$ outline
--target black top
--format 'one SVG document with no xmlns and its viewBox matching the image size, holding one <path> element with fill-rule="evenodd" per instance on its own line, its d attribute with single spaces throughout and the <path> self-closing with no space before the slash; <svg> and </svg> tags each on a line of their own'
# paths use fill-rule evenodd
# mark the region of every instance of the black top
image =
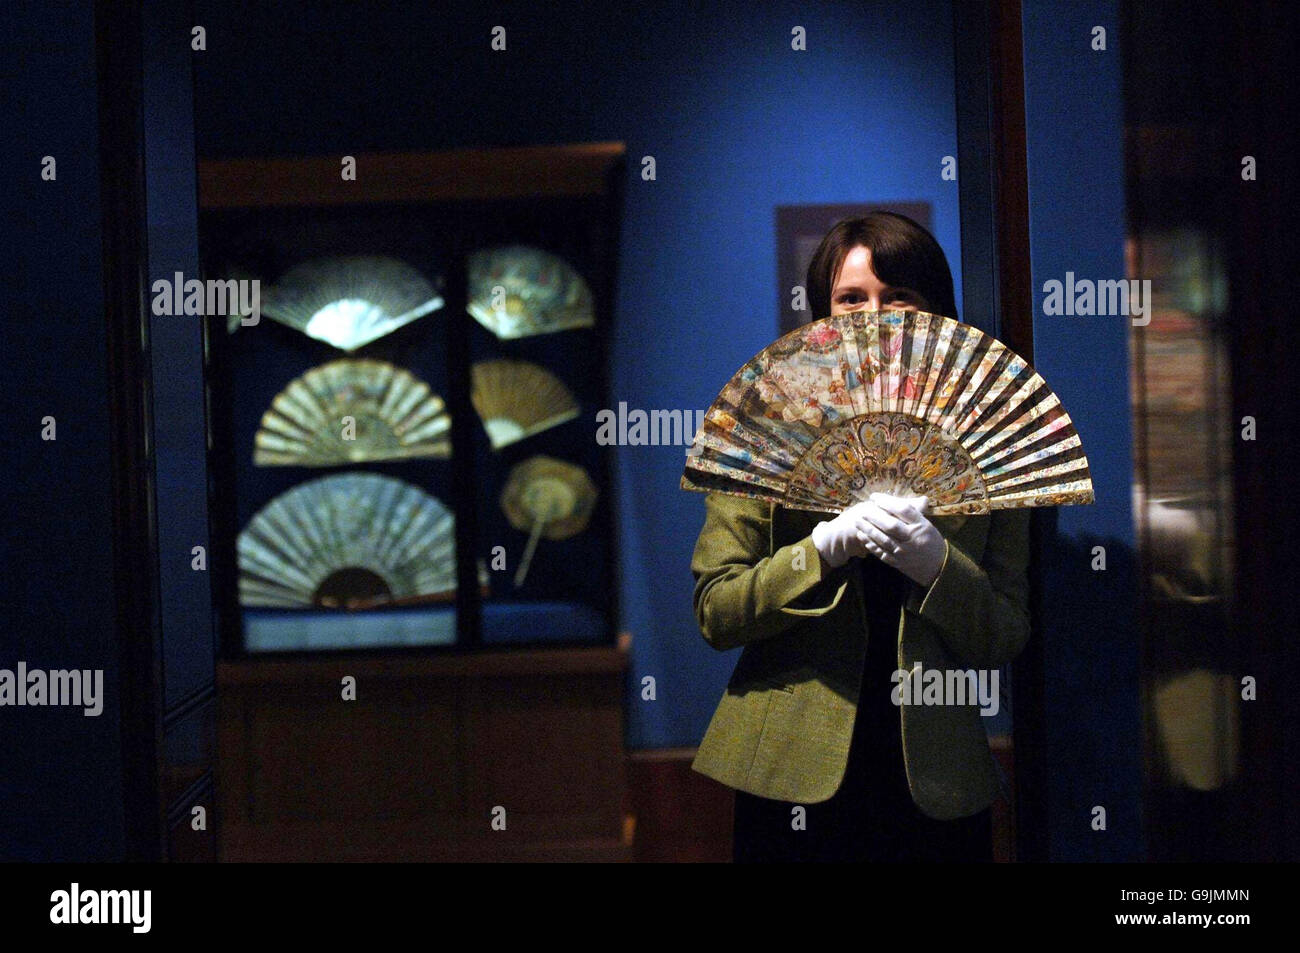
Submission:
<svg viewBox="0 0 1300 953">
<path fill-rule="evenodd" d="M 870 787 L 879 788 L 883 783 L 896 793 L 908 791 L 902 753 L 900 708 L 892 702 L 893 675 L 898 667 L 897 651 L 900 614 L 911 581 L 899 571 L 871 555 L 859 558 L 868 626 L 866 655 L 850 757 L 849 771 L 864 770 L 871 772 Z"/>
</svg>

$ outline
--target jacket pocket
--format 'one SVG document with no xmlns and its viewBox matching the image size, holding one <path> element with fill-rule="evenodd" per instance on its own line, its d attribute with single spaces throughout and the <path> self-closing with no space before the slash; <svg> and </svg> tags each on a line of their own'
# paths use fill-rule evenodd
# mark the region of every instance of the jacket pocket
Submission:
<svg viewBox="0 0 1300 953">
<path fill-rule="evenodd" d="M 815 669 L 802 657 L 792 657 L 787 653 L 783 658 L 752 652 L 748 658 L 743 657 L 733 673 L 728 685 L 728 691 L 743 692 L 751 691 L 763 693 L 774 691 L 789 695 L 795 693 L 800 683 L 812 677 Z"/>
<path fill-rule="evenodd" d="M 780 607 L 781 612 L 792 615 L 813 617 L 825 615 L 835 609 L 840 602 L 848 585 L 847 580 L 843 580 L 839 585 L 829 603 L 825 605 L 809 605 L 810 602 L 824 600 L 827 587 L 819 584 L 809 591 L 788 605 Z"/>
<path fill-rule="evenodd" d="M 800 677 L 809 671 L 805 666 L 800 668 L 772 673 L 754 671 L 743 675 L 734 675 L 728 689 L 739 691 L 778 691 L 788 694 L 794 694 Z"/>
</svg>

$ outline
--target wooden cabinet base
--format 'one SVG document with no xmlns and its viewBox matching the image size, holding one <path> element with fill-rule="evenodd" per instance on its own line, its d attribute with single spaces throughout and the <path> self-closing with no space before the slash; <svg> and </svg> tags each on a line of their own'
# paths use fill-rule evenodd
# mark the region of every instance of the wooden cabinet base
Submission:
<svg viewBox="0 0 1300 953">
<path fill-rule="evenodd" d="M 440 826 L 394 825 L 347 826 L 309 823 L 293 825 L 225 825 L 221 839 L 222 861 L 264 862 L 632 862 L 633 846 L 620 837 L 556 840 L 513 837 L 504 832 L 494 837 L 467 837 L 449 841 Z"/>
<path fill-rule="evenodd" d="M 623 742 L 624 653 L 612 647 L 447 655 L 249 659 L 222 663 L 218 669 L 219 727 L 220 860 L 229 861 L 631 860 L 623 813 L 626 769 Z M 346 678 L 355 679 L 355 700 L 343 700 Z"/>
</svg>

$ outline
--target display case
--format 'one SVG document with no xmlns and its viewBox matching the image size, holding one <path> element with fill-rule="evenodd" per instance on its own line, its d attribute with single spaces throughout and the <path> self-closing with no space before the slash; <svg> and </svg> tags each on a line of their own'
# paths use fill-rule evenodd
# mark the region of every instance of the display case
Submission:
<svg viewBox="0 0 1300 953">
<path fill-rule="evenodd" d="M 632 855 L 623 809 L 626 637 L 617 639 L 610 449 L 595 442 L 595 411 L 610 404 L 608 372 L 623 146 L 600 144 L 300 159 L 232 160 L 200 163 L 201 231 L 205 278 L 266 281 L 260 313 L 206 318 L 214 593 L 220 604 L 223 659 L 217 667 L 222 860 L 517 860 L 537 857 L 626 860 Z M 510 806 L 508 834 L 488 824 L 496 805 Z M 358 690 L 341 703 L 339 685 L 350 680 Z"/>
<path fill-rule="evenodd" d="M 259 313 L 209 315 L 206 328 L 215 579 L 225 658 L 265 653 L 612 644 L 616 616 L 610 449 L 594 441 L 595 412 L 611 404 L 608 374 L 623 146 L 617 142 L 586 145 L 200 163 L 200 236 L 205 280 L 257 282 Z"/>
</svg>

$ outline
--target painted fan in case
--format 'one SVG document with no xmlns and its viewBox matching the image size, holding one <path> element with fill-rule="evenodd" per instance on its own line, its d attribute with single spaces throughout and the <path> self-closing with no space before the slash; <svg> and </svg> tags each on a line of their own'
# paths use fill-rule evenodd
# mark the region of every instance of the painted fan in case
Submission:
<svg viewBox="0 0 1300 953">
<path fill-rule="evenodd" d="M 262 607 L 368 607 L 411 600 L 415 597 L 451 600 L 457 586 L 454 515 L 441 501 L 405 481 L 373 473 L 353 472 L 324 476 L 299 485 L 274 498 L 253 517 L 237 539 L 240 605 Z"/>
<path fill-rule="evenodd" d="M 311 369 L 287 385 L 264 414 L 255 439 L 254 464 L 258 466 L 332 466 L 353 463 L 423 457 L 450 458 L 450 416 L 442 399 L 413 374 L 386 362 L 369 359 L 340 359 Z"/>
<path fill-rule="evenodd" d="M 692 444 L 681 484 L 687 490 L 722 493 L 774 502 L 788 508 L 838 514 L 874 492 L 928 498 L 927 515 L 978 514 L 996 509 L 1092 503 L 1094 496 L 1088 463 L 1072 420 L 1041 376 L 1024 360 L 991 335 L 947 317 L 911 311 L 854 311 L 808 323 L 769 345 L 736 373 L 709 408 Z"/>
<path fill-rule="evenodd" d="M 567 261 L 548 251 L 523 244 L 475 251 L 468 258 L 468 312 L 499 339 L 512 339 L 594 326 L 593 294 L 586 281 Z"/>
</svg>

